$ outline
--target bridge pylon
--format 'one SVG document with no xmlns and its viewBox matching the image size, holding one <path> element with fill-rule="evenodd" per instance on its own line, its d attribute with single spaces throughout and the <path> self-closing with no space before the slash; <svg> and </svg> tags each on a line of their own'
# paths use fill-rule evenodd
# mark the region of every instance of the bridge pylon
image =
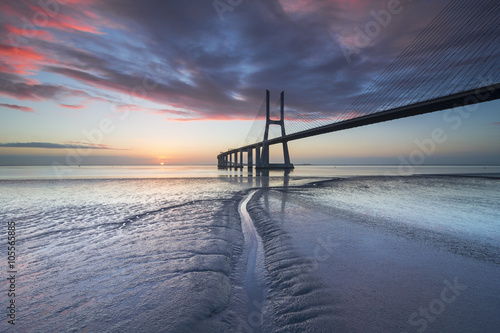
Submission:
<svg viewBox="0 0 500 333">
<path fill-rule="evenodd" d="M 260 145 L 256 148 L 257 158 L 256 169 L 293 169 L 294 165 L 290 161 L 290 159 L 287 141 L 282 142 L 283 153 L 284 163 L 270 163 L 269 154 L 269 129 L 270 125 L 278 125 L 281 127 L 281 131 L 282 137 L 286 136 L 285 126 L 284 119 L 284 91 L 281 92 L 280 99 L 280 120 L 272 120 L 270 117 L 270 94 L 269 90 L 266 90 L 266 120 L 264 136 L 263 141 L 261 144 L 262 149 L 260 149 Z"/>
</svg>

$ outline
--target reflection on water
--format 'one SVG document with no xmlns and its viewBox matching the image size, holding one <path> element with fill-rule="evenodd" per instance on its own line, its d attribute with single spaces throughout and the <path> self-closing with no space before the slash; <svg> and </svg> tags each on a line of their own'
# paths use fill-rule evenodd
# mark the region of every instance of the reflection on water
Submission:
<svg viewBox="0 0 500 333">
<path fill-rule="evenodd" d="M 171 332 L 192 331 L 221 332 L 237 326 L 235 314 L 244 313 L 237 297 L 239 290 L 232 273 L 240 254 L 243 242 L 237 208 L 245 190 L 250 186 L 234 178 L 127 179 L 45 180 L 0 180 L 0 220 L 16 222 L 16 238 L 22 246 L 17 249 L 19 273 L 23 281 L 16 287 L 16 304 L 23 305 L 16 328 L 21 332 L 68 332 L 72 331 L 149 332 Z M 0 280 L 0 290 L 7 290 L 8 280 Z M 0 244 L 6 249 L 6 236 Z"/>
<path fill-rule="evenodd" d="M 59 169 L 48 166 L 0 166 L 0 179 L 124 179 L 149 178 L 179 178 L 234 177 L 238 178 L 245 177 L 281 177 L 285 176 L 296 177 L 338 177 L 383 175 L 388 176 L 408 176 L 408 168 L 402 168 L 398 166 L 327 166 L 299 165 L 293 170 L 284 171 L 276 170 L 253 170 L 249 172 L 247 168 L 239 169 L 220 169 L 212 165 L 165 165 L 163 166 L 93 166 L 67 167 Z M 415 166 L 410 170 L 415 174 L 500 174 L 500 166 Z"/>
<path fill-rule="evenodd" d="M 390 325 L 397 316 L 402 328 L 417 304 L 428 304 L 435 296 L 428 282 L 458 277 L 473 290 L 497 296 L 500 286 L 489 287 L 498 275 L 500 254 L 498 224 L 500 213 L 499 180 L 491 177 L 348 177 L 348 174 L 386 174 L 392 167 L 336 167 L 300 166 L 288 174 L 274 170 L 250 173 L 244 170 L 218 170 L 212 166 L 140 167 L 82 167 L 63 181 L 56 180 L 50 167 L 0 167 L 0 221 L 15 221 L 20 244 L 19 268 L 24 280 L 19 286 L 18 301 L 25 307 L 19 318 L 20 331 L 124 331 L 177 332 L 181 331 L 230 332 L 247 318 L 239 262 L 245 244 L 237 207 L 253 187 L 258 189 L 249 204 L 249 213 L 265 243 L 267 272 L 270 279 L 267 313 L 276 308 L 275 319 L 262 331 L 277 331 L 285 326 L 290 331 L 312 331 L 311 327 L 329 328 L 338 314 L 357 325 L 359 313 L 364 313 L 362 326 L 337 331 L 392 331 Z M 464 295 L 464 303 L 481 309 L 494 328 L 495 298 L 485 303 L 479 296 L 469 299 Z M 440 317 L 442 331 L 463 331 L 452 324 L 470 308 L 465 308 L 463 313 L 448 311 Z M 422 173 L 479 173 L 478 167 L 422 168 Z M 325 257 L 325 244 L 340 244 Z M 380 317 L 376 304 L 383 304 L 387 318 Z M 0 290 L 6 290 L 7 280 L 0 280 Z M 377 329 L 370 329 L 373 321 L 378 324 Z M 316 260 L 318 252 L 324 260 Z"/>
<path fill-rule="evenodd" d="M 457 296 L 453 305 L 446 304 L 445 311 L 434 311 L 435 317 L 427 323 L 430 332 L 451 332 L 466 331 L 497 332 L 500 322 L 497 312 L 500 287 L 497 277 L 500 272 L 500 235 L 498 225 L 500 218 L 500 179 L 488 177 L 417 176 L 413 177 L 354 177 L 314 183 L 300 187 L 260 189 L 253 198 L 251 215 L 262 237 L 266 251 L 266 271 L 270 281 L 269 311 L 273 311 L 274 321 L 286 327 L 288 331 L 328 331 L 318 318 L 339 319 L 327 326 L 341 332 L 415 332 L 418 327 L 410 318 L 425 318 L 418 311 L 426 306 L 433 307 L 448 280 L 468 288 Z M 323 318 L 319 312 L 318 308 L 327 313 Z M 307 329 L 301 326 L 304 322 L 308 323 Z M 333 312 L 328 306 L 334 306 Z"/>
</svg>

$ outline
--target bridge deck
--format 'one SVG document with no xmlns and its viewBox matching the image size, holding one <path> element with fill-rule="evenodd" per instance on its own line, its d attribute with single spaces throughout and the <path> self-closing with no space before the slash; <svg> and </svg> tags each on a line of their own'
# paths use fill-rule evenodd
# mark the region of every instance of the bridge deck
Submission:
<svg viewBox="0 0 500 333">
<path fill-rule="evenodd" d="M 466 106 L 495 100 L 500 99 L 500 84 L 493 84 L 484 87 L 455 94 L 388 110 L 322 126 L 307 130 L 268 140 L 266 144 L 271 145 L 309 137 L 356 127 L 388 121 L 423 114 L 449 109 L 462 106 Z M 251 148 L 255 148 L 263 145 L 262 141 L 235 149 L 229 150 L 220 154 L 219 157 L 234 153 Z"/>
</svg>

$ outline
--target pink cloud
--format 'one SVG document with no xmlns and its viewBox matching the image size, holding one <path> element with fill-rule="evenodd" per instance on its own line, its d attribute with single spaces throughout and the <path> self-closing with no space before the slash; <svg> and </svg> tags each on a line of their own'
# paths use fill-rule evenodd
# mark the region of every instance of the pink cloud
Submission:
<svg viewBox="0 0 500 333">
<path fill-rule="evenodd" d="M 330 9 L 340 9 L 351 12 L 356 13 L 365 12 L 368 7 L 372 1 L 366 0 L 325 0 L 321 1 L 315 0 L 297 0 L 293 1 L 285 0 L 279 0 L 282 7 L 285 12 L 289 14 L 306 14 L 311 12 L 315 12 L 322 11 Z"/>
<path fill-rule="evenodd" d="M 25 79 L 18 75 L 6 72 L 0 72 L 0 96 L 5 96 L 16 99 L 23 100 L 39 101 L 42 100 L 54 100 L 59 102 L 62 99 L 72 97 L 84 98 L 85 100 L 98 99 L 93 97 L 86 92 L 85 91 L 72 89 L 60 85 L 44 84 L 35 80 Z"/>
<path fill-rule="evenodd" d="M 71 31 L 73 30 L 90 33 L 95 34 L 105 34 L 96 27 L 85 23 L 86 22 L 79 21 L 73 18 L 60 14 L 56 17 L 59 19 L 55 20 L 55 19 L 48 22 L 47 25 L 49 27 L 61 30 Z"/>
<path fill-rule="evenodd" d="M 31 74 L 39 68 L 40 64 L 47 61 L 46 57 L 42 54 L 29 47 L 13 47 L 9 45 L 4 44 L 0 44 L 0 60 L 8 66 L 2 66 L 2 70 L 5 72 L 8 72 L 20 74 Z"/>
<path fill-rule="evenodd" d="M 219 114 L 207 114 L 200 112 L 192 110 L 188 111 L 178 110 L 168 108 L 164 108 L 160 109 L 143 107 L 138 105 L 132 104 L 124 104 L 116 106 L 115 111 L 118 112 L 134 111 L 135 112 L 148 112 L 156 114 L 163 114 L 171 117 L 165 118 L 166 121 L 182 122 L 195 121 L 204 121 L 211 120 L 215 121 L 238 120 L 248 120 L 250 119 L 239 116 L 234 116 Z"/>
<path fill-rule="evenodd" d="M 194 117 L 185 118 L 179 117 L 181 118 L 165 118 L 166 121 L 182 122 L 197 121 L 247 121 L 250 119 L 246 118 L 237 116 L 233 116 L 221 114 L 215 114 L 211 115 L 207 114 L 203 114 L 199 113 L 200 114 Z"/>
<path fill-rule="evenodd" d="M 144 112 L 148 112 L 156 114 L 171 114 L 175 115 L 191 117 L 195 112 L 194 111 L 190 112 L 186 111 L 172 109 L 166 108 L 161 109 L 144 107 L 138 105 L 132 104 L 121 104 L 123 105 L 119 105 L 115 108 L 116 112 L 133 111 Z"/>
<path fill-rule="evenodd" d="M 55 41 L 55 38 L 53 34 L 45 30 L 39 29 L 37 29 L 30 34 L 30 38 L 31 37 L 42 40 L 51 42 Z M 5 27 L 8 31 L 8 32 L 20 37 L 25 37 L 25 33 L 22 29 L 12 25 L 6 23 Z"/>
<path fill-rule="evenodd" d="M 105 26 L 109 25 L 108 20 L 104 19 L 96 13 L 87 8 L 95 1 L 58 1 L 58 8 L 57 12 L 49 12 L 37 2 L 33 1 L 18 0 L 15 4 L 7 3 L 0 4 L 0 10 L 4 17 L 19 18 L 24 18 L 23 22 L 19 19 L 17 25 L 5 24 L 5 27 L 11 40 L 16 37 L 21 41 L 26 40 L 26 38 L 43 40 L 45 41 L 54 42 L 55 39 L 53 34 L 46 29 L 48 28 L 71 32 L 78 31 L 93 34 L 101 35 L 106 34 L 99 29 L 99 26 Z M 45 19 L 39 23 L 33 19 L 39 13 L 48 14 L 43 16 Z M 19 26 L 27 27 L 26 30 L 21 29 Z"/>
<path fill-rule="evenodd" d="M 0 147 L 15 148 L 31 148 L 54 149 L 92 149 L 115 150 L 131 150 L 124 148 L 116 148 L 108 145 L 100 144 L 95 144 L 84 142 L 68 141 L 62 144 L 61 143 L 39 142 L 20 142 L 0 143 Z"/>
<path fill-rule="evenodd" d="M 64 104 L 60 104 L 58 105 L 65 108 L 74 109 L 81 109 L 85 108 L 85 105 L 76 105 Z"/>
<path fill-rule="evenodd" d="M 66 6 L 61 6 L 60 11 L 56 14 L 47 19 L 44 26 L 51 28 L 68 31 L 78 31 L 90 33 L 95 34 L 105 34 L 96 27 L 98 20 L 92 20 L 94 24 L 89 24 L 83 16 L 81 12 L 74 9 L 76 3 L 72 3 L 72 6 L 67 6 L 68 3 L 66 1 Z M 36 3 L 27 3 L 27 6 L 31 9 L 33 13 L 39 12 L 42 8 Z M 66 14 L 65 12 L 71 12 L 71 15 Z M 85 5 L 89 5 L 86 2 Z"/>
<path fill-rule="evenodd" d="M 21 111 L 24 112 L 35 112 L 35 110 L 33 108 L 22 106 L 11 104 L 0 103 L 0 107 L 8 108 Z"/>
</svg>

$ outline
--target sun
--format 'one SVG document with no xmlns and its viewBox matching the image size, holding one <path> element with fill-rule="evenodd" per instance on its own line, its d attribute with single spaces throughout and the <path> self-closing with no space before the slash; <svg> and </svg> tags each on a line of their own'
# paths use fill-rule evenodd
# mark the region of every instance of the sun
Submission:
<svg viewBox="0 0 500 333">
<path fill-rule="evenodd" d="M 164 165 L 164 162 L 161 162 L 160 165 Z"/>
</svg>

